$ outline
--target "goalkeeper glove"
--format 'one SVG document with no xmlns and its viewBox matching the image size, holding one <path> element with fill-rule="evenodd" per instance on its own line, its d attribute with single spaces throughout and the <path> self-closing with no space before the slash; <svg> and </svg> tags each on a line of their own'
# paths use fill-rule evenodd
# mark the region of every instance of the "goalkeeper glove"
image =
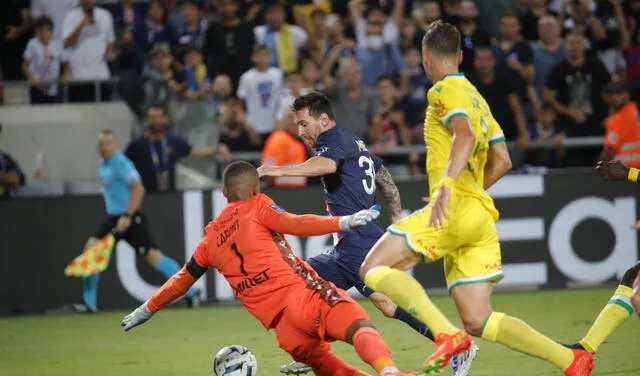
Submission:
<svg viewBox="0 0 640 376">
<path fill-rule="evenodd" d="M 153 314 L 147 307 L 147 303 L 146 302 L 129 314 L 125 316 L 121 323 L 121 325 L 124 329 L 125 332 L 130 330 L 137 326 L 142 324 L 149 320 Z"/>
<path fill-rule="evenodd" d="M 339 223 L 340 230 L 345 231 L 352 230 L 365 225 L 371 222 L 379 217 L 380 213 L 380 205 L 375 205 L 370 208 L 365 210 L 362 210 L 354 214 L 348 216 L 344 216 L 340 218 Z"/>
</svg>

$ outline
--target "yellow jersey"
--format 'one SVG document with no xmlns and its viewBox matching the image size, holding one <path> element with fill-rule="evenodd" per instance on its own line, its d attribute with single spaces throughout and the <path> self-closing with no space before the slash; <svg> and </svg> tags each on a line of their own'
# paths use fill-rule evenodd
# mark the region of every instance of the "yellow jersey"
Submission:
<svg viewBox="0 0 640 376">
<path fill-rule="evenodd" d="M 493 117 L 486 101 L 472 84 L 465 77 L 462 73 L 448 74 L 435 84 L 428 92 L 428 106 L 425 121 L 424 135 L 427 151 L 427 160 L 426 165 L 431 197 L 437 192 L 441 185 L 446 167 L 450 156 L 453 136 L 447 127 L 452 119 L 459 116 L 467 117 L 476 136 L 476 142 L 466 166 L 454 184 L 453 189 L 459 194 L 478 198 L 496 221 L 499 215 L 493 201 L 484 188 L 484 170 L 490 145 L 505 141 L 503 131 Z"/>
</svg>

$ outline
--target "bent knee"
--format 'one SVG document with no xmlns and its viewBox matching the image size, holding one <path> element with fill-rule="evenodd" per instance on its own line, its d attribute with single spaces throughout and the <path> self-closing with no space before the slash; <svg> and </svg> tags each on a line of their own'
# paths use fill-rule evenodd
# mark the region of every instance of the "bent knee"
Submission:
<svg viewBox="0 0 640 376">
<path fill-rule="evenodd" d="M 388 297 L 382 294 L 374 292 L 369 298 L 376 308 L 382 312 L 384 316 L 389 318 L 393 318 L 396 310 L 397 309 L 397 305 L 391 301 Z"/>
<path fill-rule="evenodd" d="M 481 337 L 485 321 L 488 316 L 477 315 L 475 316 L 463 319 L 464 329 L 469 335 L 477 337 Z"/>
</svg>

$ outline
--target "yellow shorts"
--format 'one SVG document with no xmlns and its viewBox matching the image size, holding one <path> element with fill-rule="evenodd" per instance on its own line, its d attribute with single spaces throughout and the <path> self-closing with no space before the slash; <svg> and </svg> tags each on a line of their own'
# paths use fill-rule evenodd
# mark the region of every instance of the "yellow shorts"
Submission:
<svg viewBox="0 0 640 376">
<path fill-rule="evenodd" d="M 494 220 L 478 199 L 464 196 L 453 196 L 448 208 L 448 216 L 443 229 L 437 230 L 428 225 L 432 207 L 428 206 L 410 215 L 399 222 L 388 227 L 388 232 L 395 235 L 404 237 L 409 248 L 422 256 L 423 262 L 433 262 L 444 257 L 444 269 L 447 285 L 449 291 L 461 284 L 488 282 L 496 283 L 504 277 L 501 264 L 501 252 Z"/>
</svg>

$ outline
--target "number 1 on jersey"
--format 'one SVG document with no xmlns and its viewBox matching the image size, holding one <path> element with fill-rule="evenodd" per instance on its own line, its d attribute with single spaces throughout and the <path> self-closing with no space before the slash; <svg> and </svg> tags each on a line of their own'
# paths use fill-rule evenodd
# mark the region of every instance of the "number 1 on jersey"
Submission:
<svg viewBox="0 0 640 376">
<path fill-rule="evenodd" d="M 244 258 L 240 252 L 239 251 L 235 242 L 231 244 L 231 248 L 232 250 L 240 260 L 240 269 L 243 275 L 248 276 L 248 274 L 244 267 Z"/>
</svg>

